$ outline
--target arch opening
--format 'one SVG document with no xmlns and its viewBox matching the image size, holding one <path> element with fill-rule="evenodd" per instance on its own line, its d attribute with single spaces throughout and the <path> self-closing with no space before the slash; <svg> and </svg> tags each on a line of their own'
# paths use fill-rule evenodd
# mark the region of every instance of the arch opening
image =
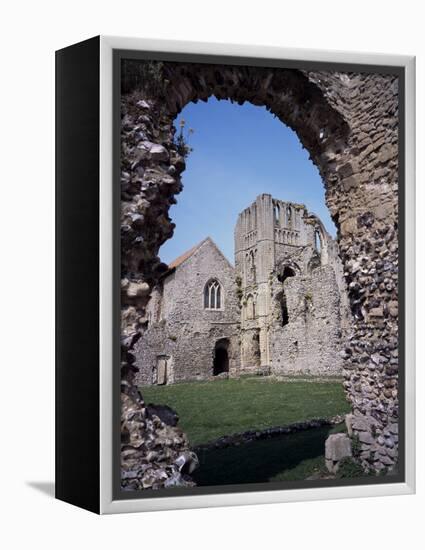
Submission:
<svg viewBox="0 0 425 550">
<path fill-rule="evenodd" d="M 363 376 L 355 366 L 368 360 L 361 348 L 370 354 L 378 349 L 376 342 L 384 342 L 390 351 L 396 352 L 396 345 L 390 342 L 396 329 L 397 314 L 391 317 L 395 307 L 391 295 L 393 284 L 387 283 L 388 289 L 367 288 L 366 292 L 360 292 L 358 280 L 360 275 L 355 259 L 370 247 L 367 241 L 377 242 L 377 227 L 373 228 L 374 220 L 373 214 L 365 219 L 352 213 L 362 208 L 357 187 L 362 188 L 364 184 L 355 177 L 363 168 L 356 168 L 359 150 L 359 142 L 354 125 L 349 124 L 351 115 L 345 107 L 344 102 L 350 103 L 349 75 L 324 75 L 322 83 L 320 73 L 249 67 L 225 67 L 217 77 L 212 66 L 181 63 L 164 63 L 163 75 L 168 83 L 167 93 L 155 92 L 154 97 L 162 105 L 158 111 L 158 126 L 147 135 L 151 142 L 162 140 L 166 151 L 154 151 L 159 161 L 153 168 L 163 175 L 149 191 L 149 208 L 142 219 L 132 219 L 131 207 L 126 208 L 136 194 L 124 174 L 123 193 L 124 200 L 123 229 L 123 276 L 132 281 L 154 283 L 165 269 L 156 256 L 161 244 L 171 237 L 174 229 L 168 213 L 177 193 L 181 192 L 180 176 L 185 167 L 185 159 L 178 157 L 173 141 L 173 121 L 187 103 L 207 100 L 214 95 L 219 99 L 230 99 L 240 104 L 246 102 L 265 107 L 282 122 L 294 130 L 319 170 L 326 192 L 326 203 L 337 226 L 343 267 L 350 287 L 349 301 L 359 334 L 365 335 L 365 345 L 358 345 L 355 338 L 352 345 L 356 361 L 344 384 L 356 414 L 372 413 L 383 426 L 391 415 L 396 418 L 397 406 L 394 386 L 385 390 L 384 407 L 378 407 L 374 397 L 364 396 L 356 388 L 356 379 Z M 142 294 L 135 296 L 132 286 L 122 303 L 125 313 L 137 305 L 137 315 L 142 316 L 148 297 Z M 388 231 L 378 239 L 395 239 L 393 219 L 397 208 L 388 209 Z M 137 178 L 138 160 L 135 155 L 123 170 Z M 137 323 L 129 313 L 124 323 L 129 335 Z M 383 165 L 388 168 L 388 178 L 396 180 L 396 168 L 383 159 Z M 396 263 L 396 252 L 391 250 L 383 264 Z M 135 107 L 137 98 L 125 114 L 143 111 L 144 107 Z M 371 107 L 379 116 L 379 110 L 371 96 Z M 395 105 L 388 100 L 390 117 Z M 365 158 L 371 165 L 376 166 L 374 158 Z M 378 199 L 382 191 L 377 189 L 374 199 Z M 387 138 L 385 143 L 396 143 L 396 137 L 392 140 Z M 392 129 L 381 129 L 383 133 L 391 134 Z M 381 158 L 378 147 L 373 157 Z M 128 346 L 123 355 L 126 363 L 128 355 Z M 327 88 L 337 91 L 327 94 Z M 373 270 L 373 260 L 367 260 Z M 385 324 L 388 328 L 386 333 L 382 328 Z"/>
<path fill-rule="evenodd" d="M 213 369 L 213 375 L 214 377 L 225 374 L 229 372 L 229 339 L 221 339 L 216 342 L 214 350 Z"/>
<path fill-rule="evenodd" d="M 320 255 L 321 254 L 322 246 L 322 238 L 320 233 L 318 229 L 316 229 L 314 233 L 315 248 L 316 252 Z"/>
<path fill-rule="evenodd" d="M 278 275 L 278 279 L 283 285 L 284 281 L 290 277 L 294 277 L 296 274 L 295 267 L 292 267 L 288 265 L 284 265 L 284 266 L 280 268 Z"/>
</svg>

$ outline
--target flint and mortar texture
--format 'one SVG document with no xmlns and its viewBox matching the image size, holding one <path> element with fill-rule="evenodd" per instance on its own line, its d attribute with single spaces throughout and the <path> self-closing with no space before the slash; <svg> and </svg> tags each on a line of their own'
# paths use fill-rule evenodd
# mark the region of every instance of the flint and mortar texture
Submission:
<svg viewBox="0 0 425 550">
<path fill-rule="evenodd" d="M 153 290 L 151 300 L 147 307 L 148 327 L 134 348 L 135 364 L 139 371 L 135 378 L 140 385 L 157 383 L 157 362 L 163 358 L 167 360 L 166 383 L 196 380 L 207 380 L 213 376 L 213 363 L 216 344 L 225 341 L 229 360 L 229 370 L 232 376 L 239 372 L 239 305 L 235 290 L 234 269 L 210 238 L 206 238 L 190 256 L 164 276 L 157 287 Z M 221 307 L 217 309 L 205 309 L 204 304 L 204 287 L 212 280 L 219 282 L 221 289 Z"/>
<path fill-rule="evenodd" d="M 284 69 L 166 62 L 162 64 L 161 85 L 155 93 L 133 90 L 122 97 L 122 137 L 121 172 L 122 194 L 121 238 L 122 248 L 122 363 L 124 379 L 135 370 L 132 352 L 147 323 L 145 309 L 152 289 L 166 269 L 157 256 L 160 246 L 172 236 L 174 227 L 168 215 L 169 208 L 182 188 L 181 177 L 186 162 L 175 142 L 173 120 L 187 103 L 215 95 L 218 99 L 230 99 L 241 104 L 246 101 L 263 106 L 296 132 L 301 142 L 318 168 L 325 186 L 327 206 L 338 228 L 338 244 L 353 323 L 342 356 L 344 360 L 344 386 L 353 411 L 352 430 L 361 442 L 361 460 L 364 468 L 378 471 L 396 466 L 398 453 L 398 198 L 398 79 L 394 75 L 290 70 Z"/>
<path fill-rule="evenodd" d="M 123 490 L 157 489 L 171 487 L 190 487 L 194 484 L 189 475 L 198 465 L 198 457 L 190 450 L 186 435 L 178 428 L 165 424 L 155 415 L 149 415 L 139 393 L 134 387 L 123 383 L 121 397 L 121 485 Z"/>
<path fill-rule="evenodd" d="M 318 217 L 309 213 L 304 205 L 279 200 L 266 193 L 257 197 L 256 201 L 239 214 L 235 229 L 235 262 L 236 278 L 241 298 L 241 372 L 255 372 L 259 369 L 274 375 L 284 375 L 298 373 L 318 375 L 342 375 L 342 337 L 346 335 L 351 322 L 351 317 L 337 244 L 329 235 Z"/>
<path fill-rule="evenodd" d="M 209 237 L 173 262 L 152 292 L 146 312 L 147 327 L 134 348 L 135 364 L 139 371 L 135 379 L 139 385 L 213 379 L 215 375 L 214 362 L 217 347 L 225 348 L 228 360 L 227 371 L 229 377 L 239 377 L 242 373 L 284 375 L 296 373 L 319 375 L 342 375 L 342 361 L 341 355 L 343 329 L 347 330 L 351 320 L 336 242 L 329 236 L 320 220 L 302 205 L 281 201 L 264 194 L 239 215 L 235 229 L 235 269 Z M 205 308 L 204 293 L 210 281 L 216 281 L 221 291 L 221 303 L 218 309 Z"/>
</svg>

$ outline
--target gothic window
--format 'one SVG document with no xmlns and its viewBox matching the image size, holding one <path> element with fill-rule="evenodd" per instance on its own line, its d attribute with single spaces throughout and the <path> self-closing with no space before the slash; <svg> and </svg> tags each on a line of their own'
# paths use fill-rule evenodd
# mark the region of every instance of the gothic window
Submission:
<svg viewBox="0 0 425 550">
<path fill-rule="evenodd" d="M 222 289 L 220 283 L 215 279 L 211 279 L 206 285 L 204 289 L 204 309 L 222 309 Z"/>
</svg>

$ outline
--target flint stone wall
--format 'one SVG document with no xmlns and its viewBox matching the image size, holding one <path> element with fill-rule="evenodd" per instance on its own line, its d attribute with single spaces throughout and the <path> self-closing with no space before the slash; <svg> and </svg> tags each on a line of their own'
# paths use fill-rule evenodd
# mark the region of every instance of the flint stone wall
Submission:
<svg viewBox="0 0 425 550">
<path fill-rule="evenodd" d="M 338 293 L 334 270 L 331 265 L 317 267 L 311 275 L 290 277 L 284 282 L 285 292 L 290 322 L 283 327 L 278 321 L 270 327 L 271 355 L 272 372 L 277 375 L 296 374 L 302 373 L 318 375 L 341 375 L 343 362 L 340 352 L 341 348 L 340 298 Z M 279 319 L 279 310 L 275 315 Z M 275 286 L 279 281 L 274 281 Z"/>
<path fill-rule="evenodd" d="M 362 420 L 352 428 L 362 439 L 362 463 L 365 468 L 378 471 L 386 467 L 393 468 L 397 461 L 397 440 L 392 432 L 398 421 L 398 164 L 398 78 L 390 74 L 378 74 L 288 70 L 284 69 L 166 62 L 161 67 L 161 85 L 154 93 L 141 90 L 125 94 L 122 100 L 122 209 L 121 226 L 123 295 L 122 306 L 122 366 L 124 379 L 134 370 L 131 352 L 146 322 L 145 309 L 151 289 L 165 268 L 157 256 L 159 248 L 173 234 L 173 225 L 168 215 L 169 206 L 175 202 L 174 195 L 182 190 L 181 175 L 185 167 L 185 162 L 174 141 L 174 119 L 187 103 L 214 95 L 218 98 L 263 105 L 295 131 L 319 170 L 326 188 L 326 202 L 339 231 L 338 242 L 354 325 L 344 353 L 345 389 L 352 406 L 354 419 Z"/>
<path fill-rule="evenodd" d="M 326 231 L 320 219 L 315 214 L 310 214 L 304 205 L 281 201 L 268 194 L 262 194 L 247 208 L 239 214 L 235 230 L 235 265 L 242 302 L 241 322 L 242 362 L 241 368 L 245 372 L 253 372 L 260 369 L 275 375 L 299 373 L 319 375 L 341 375 L 343 361 L 341 355 L 343 343 L 352 322 L 337 244 Z"/>
<path fill-rule="evenodd" d="M 229 376 L 239 371 L 239 306 L 235 291 L 235 281 L 234 268 L 222 254 L 213 242 L 208 237 L 192 255 L 162 280 L 160 287 L 147 309 L 149 324 L 134 348 L 135 366 L 139 369 L 135 379 L 139 385 L 152 384 L 152 369 L 156 366 L 158 356 L 168 356 L 170 360 L 170 375 L 168 383 L 190 380 L 207 380 L 212 378 L 215 343 L 224 338 L 228 339 Z M 221 284 L 222 294 L 222 310 L 209 310 L 204 308 L 204 287 L 212 279 L 216 279 Z"/>
</svg>

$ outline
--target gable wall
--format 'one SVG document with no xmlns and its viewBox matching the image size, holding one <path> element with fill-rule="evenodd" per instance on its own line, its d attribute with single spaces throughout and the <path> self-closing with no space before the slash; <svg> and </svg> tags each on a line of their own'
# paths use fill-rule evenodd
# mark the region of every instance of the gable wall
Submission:
<svg viewBox="0 0 425 550">
<path fill-rule="evenodd" d="M 170 383 L 191 380 L 205 380 L 210 378 L 212 373 L 215 343 L 222 338 L 228 338 L 230 343 L 229 350 L 229 367 L 230 375 L 236 373 L 239 367 L 239 343 L 238 339 L 239 315 L 238 303 L 235 291 L 234 269 L 222 255 L 211 241 L 206 240 L 196 252 L 163 281 L 161 311 L 160 317 L 153 320 L 138 342 L 135 349 L 135 363 L 139 368 L 137 382 L 142 385 L 152 383 L 152 372 L 160 355 L 167 355 L 170 359 Z M 223 291 L 224 305 L 223 310 L 204 310 L 203 293 L 205 285 L 211 278 L 215 278 L 220 282 Z"/>
</svg>

